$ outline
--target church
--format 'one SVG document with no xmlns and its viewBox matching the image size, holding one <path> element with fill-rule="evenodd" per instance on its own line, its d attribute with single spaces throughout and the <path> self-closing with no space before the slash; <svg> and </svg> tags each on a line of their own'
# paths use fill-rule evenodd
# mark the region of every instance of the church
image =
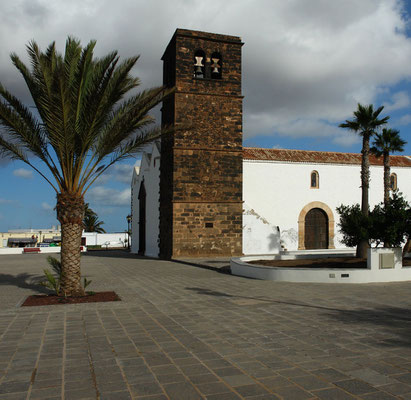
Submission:
<svg viewBox="0 0 411 400">
<path fill-rule="evenodd" d="M 344 249 L 338 229 L 338 205 L 359 203 L 361 198 L 360 178 L 361 154 L 280 149 L 246 148 L 242 146 L 242 131 L 241 50 L 243 43 L 239 37 L 181 29 L 177 29 L 163 55 L 163 84 L 176 90 L 162 103 L 162 125 L 175 127 L 172 132 L 153 144 L 151 151 L 143 154 L 140 166 L 134 168 L 131 185 L 132 235 L 131 252 L 161 258 L 238 256 L 244 254 L 277 254 L 283 250 Z M 399 190 L 411 201 L 411 156 L 391 156 L 391 187 Z M 371 156 L 370 207 L 383 201 L 383 170 L 382 159 Z"/>
</svg>

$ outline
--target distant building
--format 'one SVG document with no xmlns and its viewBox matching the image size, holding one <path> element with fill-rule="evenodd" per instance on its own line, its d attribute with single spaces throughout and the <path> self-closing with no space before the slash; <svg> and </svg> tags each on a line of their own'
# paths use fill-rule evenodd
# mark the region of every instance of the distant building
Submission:
<svg viewBox="0 0 411 400">
<path fill-rule="evenodd" d="M 177 29 L 164 54 L 164 85 L 175 88 L 175 92 L 162 104 L 162 124 L 174 126 L 176 130 L 163 138 L 161 143 L 155 143 L 150 153 L 144 153 L 139 169 L 134 169 L 132 180 L 132 252 L 156 257 L 225 256 L 277 253 L 282 249 L 295 250 L 299 249 L 344 248 L 338 230 L 338 215 L 335 208 L 342 204 L 359 203 L 361 199 L 360 174 L 361 155 L 348 153 L 246 148 L 242 148 L 241 39 L 237 37 Z M 406 156 L 391 156 L 391 184 L 411 200 L 411 158 Z M 370 206 L 383 201 L 383 173 L 382 160 L 371 156 Z"/>
<path fill-rule="evenodd" d="M 33 247 L 42 242 L 51 243 L 59 243 L 61 240 L 61 226 L 54 226 L 50 228 L 42 228 L 36 229 L 32 228 L 24 229 L 14 229 L 7 232 L 0 233 L 0 248 L 5 247 L 25 247 L 29 246 Z"/>
</svg>

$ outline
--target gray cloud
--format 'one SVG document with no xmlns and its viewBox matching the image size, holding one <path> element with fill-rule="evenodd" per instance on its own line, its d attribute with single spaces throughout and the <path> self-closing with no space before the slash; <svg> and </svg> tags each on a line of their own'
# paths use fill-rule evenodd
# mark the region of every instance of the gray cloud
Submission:
<svg viewBox="0 0 411 400">
<path fill-rule="evenodd" d="M 133 164 L 128 164 L 118 163 L 110 167 L 96 182 L 97 184 L 102 185 L 112 181 L 123 183 L 129 185 L 131 181 L 133 169 Z M 139 160 L 136 164 L 137 165 L 141 164 Z"/>
<path fill-rule="evenodd" d="M 176 27 L 239 35 L 246 44 L 243 48 L 244 108 L 244 135 L 247 139 L 259 134 L 270 135 L 321 137 L 330 136 L 335 143 L 346 143 L 345 136 L 335 130 L 335 124 L 351 116 L 357 102 L 374 103 L 384 91 L 390 97 L 390 86 L 410 77 L 411 39 L 406 37 L 407 22 L 404 18 L 403 0 L 348 0 L 340 1 L 318 0 L 260 0 L 252 2 L 243 0 L 210 1 L 206 2 L 178 0 L 171 2 L 161 1 L 125 0 L 114 2 L 108 0 L 38 1 L 6 0 L 0 3 L 1 24 L 0 29 L 0 75 L 4 84 L 29 102 L 29 97 L 7 56 L 13 50 L 24 56 L 24 45 L 34 37 L 44 49 L 54 39 L 62 50 L 67 34 L 73 34 L 85 43 L 94 38 L 98 40 L 96 54 L 102 55 L 113 49 L 118 49 L 122 58 L 137 54 L 142 56 L 133 72 L 142 79 L 144 88 L 162 83 L 162 65 L 160 58 Z M 404 104 L 405 98 L 395 98 L 395 92 L 389 106 Z"/>
<path fill-rule="evenodd" d="M 127 188 L 123 190 L 118 190 L 102 186 L 93 186 L 86 195 L 87 201 L 98 206 L 125 206 L 130 205 L 131 188 Z"/>
</svg>

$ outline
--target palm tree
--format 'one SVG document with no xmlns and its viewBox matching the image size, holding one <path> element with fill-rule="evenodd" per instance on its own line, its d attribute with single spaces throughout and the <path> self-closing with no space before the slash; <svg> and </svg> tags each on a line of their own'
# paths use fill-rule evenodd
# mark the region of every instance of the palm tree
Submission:
<svg viewBox="0 0 411 400">
<path fill-rule="evenodd" d="M 387 123 L 389 118 L 388 116 L 381 119 L 378 118 L 384 107 L 382 106 L 375 111 L 373 105 L 364 106 L 359 103 L 356 111 L 354 111 L 354 120 L 346 120 L 345 123 L 340 124 L 339 127 L 348 129 L 361 135 L 363 141 L 362 145 L 361 182 L 362 195 L 361 208 L 362 214 L 366 217 L 368 216 L 369 208 L 369 184 L 370 178 L 369 165 L 370 139 L 376 132 L 377 128 Z M 363 258 L 367 258 L 367 251 L 369 244 L 367 240 L 362 240 L 357 247 L 357 257 Z"/>
<path fill-rule="evenodd" d="M 384 174 L 384 203 L 387 204 L 390 198 L 389 194 L 390 186 L 390 154 L 394 152 L 404 152 L 404 146 L 407 142 L 401 139 L 399 135 L 399 130 L 383 128 L 382 133 L 375 135 L 375 139 L 371 151 L 373 153 L 378 157 L 383 156 Z"/>
<path fill-rule="evenodd" d="M 22 161 L 39 173 L 55 190 L 57 199 L 57 218 L 61 224 L 62 236 L 61 260 L 62 266 L 62 289 L 66 296 L 80 296 L 85 293 L 81 285 L 80 249 L 84 212 L 84 195 L 96 179 L 114 163 L 136 154 L 149 142 L 159 137 L 161 129 L 148 127 L 155 120 L 147 113 L 168 94 L 163 87 L 154 88 L 132 95 L 128 93 L 140 84 L 139 79 L 129 74 L 139 57 L 132 57 L 120 63 L 116 50 L 101 58 L 92 58 L 96 41 L 91 41 L 83 48 L 78 40 L 68 37 L 64 55 L 57 52 L 53 41 L 44 53 L 33 40 L 28 44 L 27 49 L 31 64 L 28 68 L 15 53 L 11 54 L 11 61 L 23 76 L 35 105 L 36 113 L 33 112 L 0 84 L 0 145 L 0 152 L 13 159 Z M 35 164 L 34 159 L 40 160 Z"/>
<path fill-rule="evenodd" d="M 99 221 L 97 215 L 92 215 L 88 216 L 85 216 L 84 221 L 84 228 L 85 232 L 89 232 L 104 233 L 106 232 L 104 228 L 100 227 L 105 223 L 103 221 Z"/>
<path fill-rule="evenodd" d="M 104 224 L 103 220 L 99 222 L 97 214 L 89 207 L 89 203 L 85 203 L 84 217 L 83 222 L 83 227 L 85 231 L 85 232 L 89 232 L 106 233 L 105 229 L 100 226 Z"/>
</svg>

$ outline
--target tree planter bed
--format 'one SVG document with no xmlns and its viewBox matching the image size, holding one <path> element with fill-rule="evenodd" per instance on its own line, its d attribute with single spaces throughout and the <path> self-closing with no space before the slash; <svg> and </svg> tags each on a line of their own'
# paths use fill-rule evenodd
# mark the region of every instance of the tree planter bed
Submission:
<svg viewBox="0 0 411 400">
<path fill-rule="evenodd" d="M 283 267 L 296 268 L 300 267 L 309 268 L 362 268 L 367 269 L 367 259 L 360 259 L 352 257 L 348 257 L 344 258 L 340 257 L 331 257 L 329 258 L 306 259 L 284 260 L 260 260 L 250 261 L 249 263 L 263 266 L 274 267 Z"/>
<path fill-rule="evenodd" d="M 31 295 L 23 302 L 22 306 L 41 306 L 50 305 L 73 304 L 91 303 L 98 302 L 102 302 L 121 301 L 120 297 L 113 291 L 106 292 L 90 292 L 86 296 L 80 297 L 66 297 L 54 295 Z"/>
<path fill-rule="evenodd" d="M 246 256 L 230 259 L 230 272 L 234 275 L 257 279 L 293 282 L 334 283 L 367 283 L 388 282 L 411 281 L 411 267 L 409 259 L 402 260 L 401 248 L 369 248 L 367 260 L 356 259 L 352 257 L 337 257 L 331 253 L 329 258 L 312 257 L 312 255 L 296 254 L 264 255 Z"/>
</svg>

